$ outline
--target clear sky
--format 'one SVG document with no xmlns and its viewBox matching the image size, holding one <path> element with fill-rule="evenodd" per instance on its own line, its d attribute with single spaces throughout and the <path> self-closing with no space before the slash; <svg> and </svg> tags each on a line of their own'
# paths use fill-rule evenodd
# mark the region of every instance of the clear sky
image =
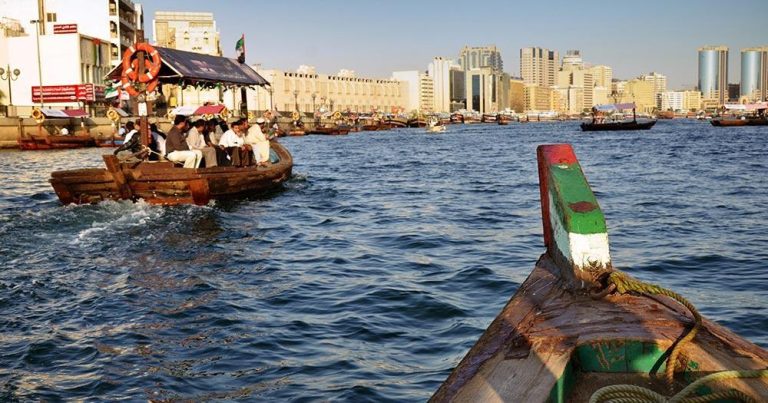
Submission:
<svg viewBox="0 0 768 403">
<path fill-rule="evenodd" d="M 362 77 L 384 78 L 399 70 L 425 70 L 434 55 L 456 58 L 463 45 L 477 46 L 496 45 L 502 53 L 505 71 L 515 76 L 519 76 L 519 50 L 523 47 L 537 46 L 559 51 L 562 57 L 567 49 L 580 49 L 585 63 L 610 65 L 614 70 L 614 77 L 628 79 L 653 71 L 667 75 L 670 88 L 693 87 L 697 80 L 697 48 L 706 45 L 727 45 L 730 49 L 729 82 L 739 82 L 741 48 L 768 45 L 768 0 L 693 0 L 600 1 L 594 0 L 566 1 L 558 0 L 517 2 L 513 0 L 460 1 L 410 0 L 293 0 L 289 1 L 203 0 L 133 0 L 144 5 L 147 36 L 151 39 L 154 11 L 212 11 L 220 33 L 224 55 L 233 57 L 236 40 L 245 33 L 248 64 L 261 63 L 263 67 L 292 71 L 302 64 L 314 65 L 319 73 L 334 73 L 343 68 L 354 70 Z"/>
</svg>

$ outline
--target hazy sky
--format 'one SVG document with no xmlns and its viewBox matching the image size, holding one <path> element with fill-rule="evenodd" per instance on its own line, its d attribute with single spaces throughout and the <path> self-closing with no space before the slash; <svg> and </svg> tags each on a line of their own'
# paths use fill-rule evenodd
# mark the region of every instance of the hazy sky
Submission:
<svg viewBox="0 0 768 403">
<path fill-rule="evenodd" d="M 248 64 L 261 63 L 263 67 L 292 71 L 302 64 L 314 65 L 319 73 L 334 73 L 343 68 L 354 70 L 362 77 L 389 77 L 394 70 L 425 70 L 433 56 L 458 57 L 459 50 L 465 45 L 475 46 L 496 45 L 501 51 L 506 73 L 519 76 L 519 48 L 534 46 L 557 50 L 563 56 L 568 49 L 580 49 L 585 63 L 610 65 L 614 70 L 614 78 L 629 79 L 643 73 L 654 71 L 667 75 L 670 88 L 693 87 L 697 80 L 697 48 L 706 45 L 727 45 L 730 49 L 729 82 L 738 82 L 740 70 L 739 49 L 747 47 L 768 45 L 768 0 L 624 1 L 570 0 L 528 1 L 521 3 L 510 1 L 357 0 L 271 1 L 221 0 L 133 0 L 144 5 L 147 36 L 151 39 L 154 11 L 212 11 L 220 32 L 224 56 L 234 56 L 235 41 L 245 33 Z"/>
</svg>

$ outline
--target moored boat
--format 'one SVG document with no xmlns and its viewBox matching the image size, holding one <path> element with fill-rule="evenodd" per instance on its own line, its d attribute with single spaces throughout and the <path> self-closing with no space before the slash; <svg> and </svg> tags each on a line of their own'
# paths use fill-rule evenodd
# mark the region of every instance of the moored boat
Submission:
<svg viewBox="0 0 768 403">
<path fill-rule="evenodd" d="M 768 351 L 703 318 L 690 303 L 674 292 L 640 282 L 617 270 L 611 260 L 605 218 L 570 145 L 542 145 L 537 149 L 543 229 L 546 253 L 541 256 L 532 272 L 480 338 L 431 398 L 431 402 L 567 402 L 768 401 Z"/>
<path fill-rule="evenodd" d="M 726 127 L 747 126 L 749 121 L 745 118 L 739 118 L 717 117 L 719 118 L 714 118 L 709 121 L 712 126 L 721 127 Z"/>
</svg>

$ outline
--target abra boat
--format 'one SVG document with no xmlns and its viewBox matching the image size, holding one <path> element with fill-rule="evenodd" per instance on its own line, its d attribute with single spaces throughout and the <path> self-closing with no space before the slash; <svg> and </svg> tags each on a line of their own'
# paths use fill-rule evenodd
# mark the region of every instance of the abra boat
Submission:
<svg viewBox="0 0 768 403">
<path fill-rule="evenodd" d="M 747 126 L 749 121 L 745 118 L 736 118 L 722 117 L 718 117 L 710 120 L 711 125 L 717 127 L 726 127 Z"/>
<path fill-rule="evenodd" d="M 111 154 L 103 156 L 106 168 L 79 169 L 53 172 L 50 181 L 60 201 L 65 204 L 79 204 L 99 202 L 105 200 L 144 200 L 152 204 L 191 204 L 204 205 L 213 200 L 222 200 L 267 191 L 277 187 L 290 178 L 293 164 L 292 156 L 285 147 L 273 140 L 271 144 L 271 164 L 264 166 L 236 167 L 182 168 L 169 161 L 158 162 L 145 160 L 135 161 L 119 161 L 117 157 Z M 131 95 L 143 98 L 160 83 L 192 84 L 214 87 L 218 85 L 233 86 L 262 86 L 269 84 L 251 68 L 232 59 L 165 48 L 155 48 L 145 43 L 139 43 L 126 50 L 122 63 L 110 72 L 108 78 L 121 78 L 123 89 Z M 147 147 L 149 135 L 146 116 L 140 118 L 140 139 L 143 147 Z"/>
<path fill-rule="evenodd" d="M 656 124 L 656 120 L 652 120 L 641 122 L 637 120 L 636 107 L 634 103 L 626 103 L 622 104 L 617 104 L 597 105 L 592 108 L 592 115 L 593 117 L 591 122 L 584 122 L 580 124 L 583 131 L 610 131 L 633 130 L 647 130 L 651 128 Z M 606 120 L 606 115 L 611 112 L 624 110 L 631 109 L 633 114 L 633 121 L 610 121 Z"/>
<path fill-rule="evenodd" d="M 713 118 L 710 122 L 713 126 L 720 127 L 747 126 L 759 126 L 768 125 L 768 117 L 766 114 L 766 110 L 768 110 L 768 102 L 760 102 L 762 103 L 744 104 L 725 104 L 723 109 L 733 111 L 738 111 L 742 114 L 741 116 L 721 117 Z"/>
<path fill-rule="evenodd" d="M 542 215 L 546 253 L 541 256 L 532 272 L 480 338 L 431 398 L 430 402 L 646 402 L 689 401 L 682 398 L 713 398 L 717 401 L 768 401 L 768 351 L 703 318 L 681 296 L 657 286 L 641 283 L 615 269 L 611 260 L 604 216 L 570 145 L 543 145 L 537 149 Z M 676 400 L 665 400 L 674 394 Z"/>
<path fill-rule="evenodd" d="M 82 109 L 66 110 L 45 109 L 35 108 L 32 113 L 32 117 L 37 123 L 37 134 L 27 133 L 18 139 L 19 148 L 22 150 L 36 150 L 69 149 L 91 147 L 96 146 L 96 140 L 89 134 L 83 131 L 80 135 L 70 134 L 67 126 L 74 127 L 73 119 L 86 117 L 89 115 Z M 58 132 L 55 134 L 49 133 L 49 130 L 43 128 L 43 123 L 50 118 L 49 127 L 53 127 L 53 131 Z M 58 130 L 58 126 L 65 126 Z"/>
</svg>

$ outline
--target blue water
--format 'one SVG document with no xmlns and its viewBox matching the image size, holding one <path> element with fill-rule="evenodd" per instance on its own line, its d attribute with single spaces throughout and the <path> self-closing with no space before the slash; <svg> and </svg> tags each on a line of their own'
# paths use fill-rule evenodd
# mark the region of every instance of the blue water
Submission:
<svg viewBox="0 0 768 403">
<path fill-rule="evenodd" d="M 439 386 L 530 272 L 543 250 L 535 149 L 541 143 L 571 142 L 607 216 L 614 264 L 637 277 L 669 287 L 689 298 L 707 317 L 768 348 L 768 131 L 765 127 L 715 128 L 701 121 L 661 121 L 649 132 L 581 133 L 576 123 L 453 126 L 443 135 L 429 135 L 414 129 L 334 137 L 314 136 L 281 139 L 295 156 L 294 178 L 280 191 L 264 197 L 203 207 L 164 207 L 112 202 L 94 206 L 60 206 L 47 180 L 52 170 L 101 166 L 102 149 L 43 152 L 0 151 L 0 401 L 63 400 L 319 401 L 425 401 Z"/>
</svg>

